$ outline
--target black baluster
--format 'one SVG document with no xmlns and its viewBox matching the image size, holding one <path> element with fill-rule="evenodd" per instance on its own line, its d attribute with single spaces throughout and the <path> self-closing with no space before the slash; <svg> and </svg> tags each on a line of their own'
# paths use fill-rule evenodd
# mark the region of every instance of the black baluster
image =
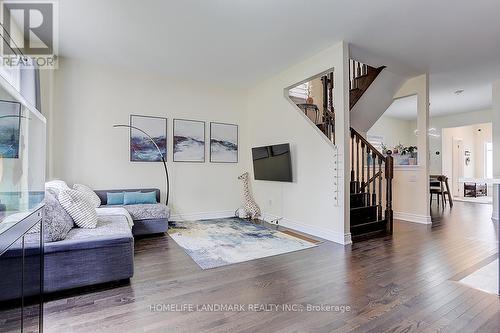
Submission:
<svg viewBox="0 0 500 333">
<path fill-rule="evenodd" d="M 375 206 L 376 204 L 376 155 L 374 150 L 372 153 L 372 166 L 373 174 L 372 193 L 372 205 Z"/>
<path fill-rule="evenodd" d="M 378 162 L 379 177 L 378 190 L 378 220 L 382 220 L 382 158 L 379 157 Z"/>
<path fill-rule="evenodd" d="M 371 200 L 370 185 L 370 164 L 369 166 L 371 152 L 370 147 L 371 146 L 367 146 L 367 152 L 366 156 L 367 162 L 367 181 L 366 185 L 367 191 L 367 195 L 365 196 L 366 204 L 369 205 L 370 205 Z"/>
<path fill-rule="evenodd" d="M 358 137 L 356 137 L 356 151 L 357 149 L 356 156 L 356 193 L 360 192 L 359 191 L 360 178 L 359 161 L 359 145 L 360 141 Z"/>
<path fill-rule="evenodd" d="M 354 165 L 354 155 L 355 151 L 354 146 L 355 139 L 354 138 L 354 134 L 351 130 L 351 182 L 354 182 L 355 178 Z"/>
<path fill-rule="evenodd" d="M 361 192 L 365 193 L 365 143 L 363 142 L 361 142 L 361 147 L 362 151 L 361 156 Z"/>
</svg>

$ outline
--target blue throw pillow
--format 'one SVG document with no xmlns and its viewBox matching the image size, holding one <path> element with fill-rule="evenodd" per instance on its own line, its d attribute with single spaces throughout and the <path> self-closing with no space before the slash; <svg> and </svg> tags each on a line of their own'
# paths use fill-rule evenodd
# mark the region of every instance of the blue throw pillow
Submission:
<svg viewBox="0 0 500 333">
<path fill-rule="evenodd" d="M 126 205 L 141 204 L 153 204 L 157 203 L 156 198 L 156 192 L 152 191 L 154 192 L 148 192 L 144 193 L 138 192 L 125 192 L 124 195 L 124 204 Z"/>
<path fill-rule="evenodd" d="M 107 192 L 107 205 L 123 205 L 124 203 L 124 192 Z"/>
</svg>

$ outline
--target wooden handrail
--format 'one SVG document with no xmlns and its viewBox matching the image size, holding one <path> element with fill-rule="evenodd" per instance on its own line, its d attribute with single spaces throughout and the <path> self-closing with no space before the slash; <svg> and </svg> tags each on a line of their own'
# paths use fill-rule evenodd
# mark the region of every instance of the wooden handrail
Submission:
<svg viewBox="0 0 500 333">
<path fill-rule="evenodd" d="M 355 137 L 365 145 L 374 153 L 381 159 L 385 162 L 386 158 L 382 153 L 377 150 L 374 146 L 367 141 L 364 137 L 351 127 L 350 129 L 351 133 L 351 138 L 354 137 Z"/>
</svg>

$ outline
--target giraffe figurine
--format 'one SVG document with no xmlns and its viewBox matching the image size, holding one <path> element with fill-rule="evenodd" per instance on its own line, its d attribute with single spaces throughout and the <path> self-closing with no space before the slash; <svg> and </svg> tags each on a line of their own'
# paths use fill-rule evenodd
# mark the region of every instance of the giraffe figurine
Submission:
<svg viewBox="0 0 500 333">
<path fill-rule="evenodd" d="M 244 213 L 246 218 L 250 218 L 253 220 L 261 217 L 261 211 L 259 207 L 253 198 L 250 192 L 249 179 L 249 175 L 247 171 L 238 177 L 238 179 L 243 181 L 243 191 L 245 203 L 242 209 Z"/>
</svg>

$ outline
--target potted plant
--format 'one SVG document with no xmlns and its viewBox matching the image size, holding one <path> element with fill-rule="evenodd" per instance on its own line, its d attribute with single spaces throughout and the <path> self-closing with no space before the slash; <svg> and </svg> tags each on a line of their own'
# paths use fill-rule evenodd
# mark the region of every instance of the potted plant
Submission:
<svg viewBox="0 0 500 333">
<path fill-rule="evenodd" d="M 395 154 L 400 154 L 404 155 L 403 150 L 404 152 L 405 147 L 400 143 L 394 147 L 393 152 Z"/>
<path fill-rule="evenodd" d="M 382 154 L 385 155 L 387 154 L 387 145 L 383 143 L 381 143 L 381 146 Z"/>
<path fill-rule="evenodd" d="M 417 149 L 419 149 L 415 146 L 407 146 L 409 147 L 404 147 L 402 154 L 403 155 L 409 154 L 410 155 L 409 158 L 408 163 L 409 161 L 409 165 L 416 165 L 417 163 Z"/>
</svg>

